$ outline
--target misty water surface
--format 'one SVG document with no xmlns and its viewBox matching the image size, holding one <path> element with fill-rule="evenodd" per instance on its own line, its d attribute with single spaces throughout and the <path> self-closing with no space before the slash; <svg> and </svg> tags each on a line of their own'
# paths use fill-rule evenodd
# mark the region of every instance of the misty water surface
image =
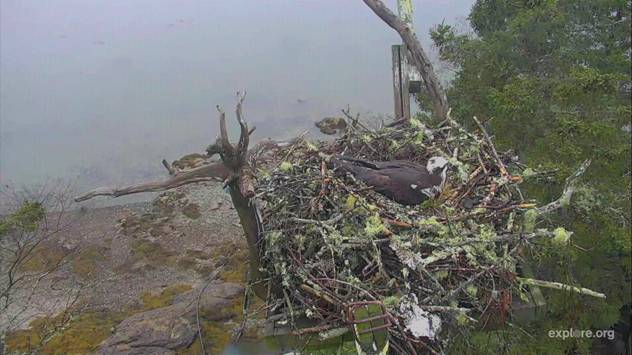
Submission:
<svg viewBox="0 0 632 355">
<path fill-rule="evenodd" d="M 254 139 L 291 136 L 313 126 L 313 122 L 324 116 L 338 114 L 348 103 L 353 110 L 369 115 L 389 115 L 392 111 L 391 67 L 390 46 L 400 42 L 398 36 L 371 12 L 360 0 L 276 1 L 246 0 L 238 1 L 96 0 L 60 0 L 56 1 L 0 0 L 0 179 L 2 183 L 29 184 L 60 176 L 77 179 L 83 188 L 106 184 L 127 184 L 162 175 L 161 158 L 172 160 L 186 153 L 202 151 L 215 138 L 217 131 L 216 103 L 222 105 L 232 118 L 235 91 L 244 88 L 248 91 L 245 107 L 246 119 L 258 128 Z M 468 13 L 473 0 L 428 0 L 414 2 L 417 31 L 427 45 L 429 27 L 442 21 L 454 22 Z M 386 1 L 393 9 L 395 1 Z"/>
</svg>

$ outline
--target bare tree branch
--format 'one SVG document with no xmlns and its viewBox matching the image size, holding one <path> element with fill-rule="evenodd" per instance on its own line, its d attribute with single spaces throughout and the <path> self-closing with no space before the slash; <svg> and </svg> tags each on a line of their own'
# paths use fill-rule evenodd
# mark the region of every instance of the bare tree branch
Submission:
<svg viewBox="0 0 632 355">
<path fill-rule="evenodd" d="M 425 87 L 432 100 L 435 114 L 439 119 L 446 119 L 449 107 L 446 94 L 439 81 L 435 73 L 432 65 L 429 59 L 412 29 L 379 0 L 363 0 L 368 7 L 389 26 L 398 32 L 403 42 L 409 49 L 412 60 L 419 71 L 423 79 Z"/>
<path fill-rule="evenodd" d="M 215 162 L 210 164 L 201 166 L 193 169 L 177 173 L 166 180 L 149 182 L 119 188 L 101 187 L 85 193 L 79 196 L 75 197 L 74 201 L 79 202 L 88 200 L 98 196 L 105 196 L 118 197 L 137 193 L 163 191 L 188 184 L 197 182 L 221 179 L 222 180 L 226 179 L 230 174 L 230 170 L 221 162 Z"/>
<path fill-rule="evenodd" d="M 537 209 L 538 214 L 547 214 L 552 212 L 562 207 L 569 205 L 572 197 L 576 189 L 579 177 L 583 175 L 591 164 L 591 160 L 585 160 L 575 172 L 566 179 L 564 188 L 561 196 L 556 200 L 548 204 Z"/>
</svg>

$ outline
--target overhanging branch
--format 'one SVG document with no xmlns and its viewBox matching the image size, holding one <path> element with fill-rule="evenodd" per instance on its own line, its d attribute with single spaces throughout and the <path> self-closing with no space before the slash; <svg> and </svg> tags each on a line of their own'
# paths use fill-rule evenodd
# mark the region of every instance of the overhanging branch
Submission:
<svg viewBox="0 0 632 355">
<path fill-rule="evenodd" d="M 435 115 L 441 120 L 446 119 L 449 107 L 447 97 L 445 91 L 442 87 L 434 71 L 433 66 L 412 29 L 379 0 L 363 0 L 366 5 L 381 19 L 392 28 L 398 32 L 403 42 L 409 49 L 412 60 L 422 77 L 426 89 L 432 101 Z"/>
<path fill-rule="evenodd" d="M 105 187 L 101 187 L 85 193 L 73 199 L 77 202 L 85 201 L 98 196 L 105 196 L 118 197 L 138 193 L 163 191 L 189 184 L 203 181 L 216 180 L 222 180 L 226 179 L 230 172 L 222 162 L 213 162 L 213 163 L 185 171 L 176 173 L 166 180 L 149 182 L 119 188 Z"/>
</svg>

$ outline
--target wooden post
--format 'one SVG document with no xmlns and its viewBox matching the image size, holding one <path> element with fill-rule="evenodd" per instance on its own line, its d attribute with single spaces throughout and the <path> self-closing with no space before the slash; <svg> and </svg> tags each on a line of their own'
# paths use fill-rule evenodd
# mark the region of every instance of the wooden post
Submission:
<svg viewBox="0 0 632 355">
<path fill-rule="evenodd" d="M 414 68 L 419 72 L 419 77 L 424 81 L 415 81 L 415 79 L 408 78 L 408 93 L 415 92 L 419 92 L 422 84 L 425 91 L 432 101 L 432 107 L 434 115 L 441 120 L 446 119 L 449 111 L 449 106 L 446 94 L 435 73 L 433 66 L 415 34 L 411 29 L 400 17 L 396 15 L 380 0 L 362 0 L 368 7 L 391 28 L 398 32 L 404 44 L 408 46 L 406 56 L 410 63 L 414 64 Z M 410 18 L 412 18 L 412 3 L 407 0 L 401 7 L 410 14 Z M 403 101 L 409 100 L 408 95 L 401 95 Z M 404 113 L 404 119 L 411 116 Z M 401 64 L 392 69 L 401 68 Z M 401 49 L 400 51 L 400 60 L 401 58 Z M 405 73 L 406 71 L 399 70 Z"/>
<path fill-rule="evenodd" d="M 411 115 L 410 102 L 410 94 L 419 92 L 421 87 L 421 82 L 420 75 L 417 71 L 410 58 L 406 45 L 392 45 L 393 68 L 394 106 L 395 119 L 402 119 L 400 118 L 410 119 Z M 398 11 L 400 19 L 413 31 L 412 13 L 412 0 L 398 0 Z"/>
<path fill-rule="evenodd" d="M 402 45 L 392 45 L 392 66 L 393 78 L 394 100 L 394 110 L 395 120 L 405 117 L 405 112 L 409 115 L 410 111 L 409 106 L 409 100 L 407 105 L 404 100 L 404 96 L 405 98 L 403 84 L 404 79 L 402 75 L 402 63 L 400 54 Z M 407 109 L 403 109 L 406 105 Z"/>
</svg>

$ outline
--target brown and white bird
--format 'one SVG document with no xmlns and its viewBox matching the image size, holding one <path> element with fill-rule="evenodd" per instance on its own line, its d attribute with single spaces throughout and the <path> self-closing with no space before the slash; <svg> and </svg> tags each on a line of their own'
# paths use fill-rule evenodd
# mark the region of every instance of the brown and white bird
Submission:
<svg viewBox="0 0 632 355">
<path fill-rule="evenodd" d="M 399 160 L 384 162 L 376 162 L 343 156 L 333 159 L 335 167 L 352 174 L 355 178 L 364 182 L 377 192 L 395 201 L 405 205 L 416 205 L 439 195 L 446 180 L 447 175 L 448 161 L 442 157 L 432 157 L 426 162 L 425 166 L 411 161 Z"/>
</svg>

